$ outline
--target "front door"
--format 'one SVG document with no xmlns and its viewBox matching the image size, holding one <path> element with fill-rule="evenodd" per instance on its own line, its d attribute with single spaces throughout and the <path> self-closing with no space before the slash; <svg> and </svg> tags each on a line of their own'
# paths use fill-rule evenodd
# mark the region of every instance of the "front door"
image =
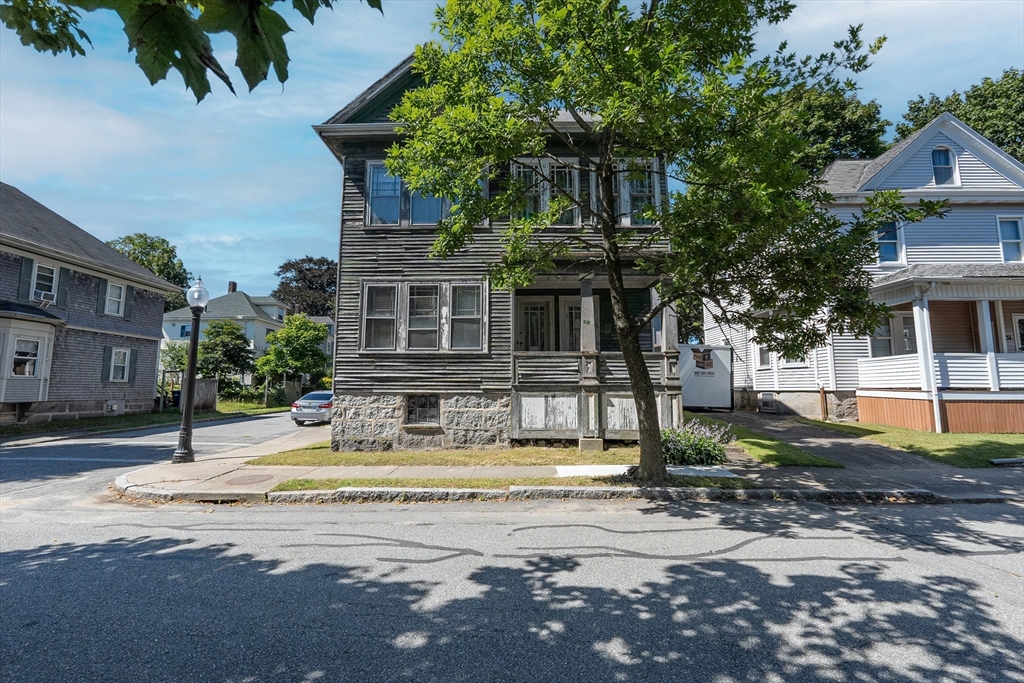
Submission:
<svg viewBox="0 0 1024 683">
<path fill-rule="evenodd" d="M 559 296 L 559 350 L 580 352 L 581 348 L 581 296 Z M 594 296 L 595 334 L 599 338 L 597 314 L 599 310 L 598 296 Z M 598 343 L 599 349 L 599 339 L 594 340 Z"/>
<path fill-rule="evenodd" d="M 516 351 L 540 352 L 553 350 L 553 336 L 552 303 L 550 298 L 544 297 L 516 297 Z"/>
<path fill-rule="evenodd" d="M 908 354 L 914 354 L 918 352 L 917 343 L 915 321 L 913 314 L 900 314 L 902 333 L 902 339 L 894 340 L 897 355 Z"/>
</svg>

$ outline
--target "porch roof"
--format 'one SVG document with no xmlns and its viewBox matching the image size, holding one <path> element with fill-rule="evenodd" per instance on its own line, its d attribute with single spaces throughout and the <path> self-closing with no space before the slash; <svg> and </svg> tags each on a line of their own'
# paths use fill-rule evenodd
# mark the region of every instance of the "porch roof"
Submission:
<svg viewBox="0 0 1024 683">
<path fill-rule="evenodd" d="M 872 298 L 890 304 L 898 303 L 918 298 L 925 293 L 922 289 L 927 286 L 931 299 L 1009 299 L 1024 298 L 1024 263 L 992 263 L 986 264 L 950 263 L 946 264 L 916 264 L 876 279 L 871 288 Z"/>
</svg>

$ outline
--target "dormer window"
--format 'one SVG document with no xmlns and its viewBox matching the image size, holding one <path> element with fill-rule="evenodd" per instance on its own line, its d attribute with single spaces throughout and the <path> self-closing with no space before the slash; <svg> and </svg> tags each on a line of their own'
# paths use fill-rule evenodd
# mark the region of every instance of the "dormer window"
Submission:
<svg viewBox="0 0 1024 683">
<path fill-rule="evenodd" d="M 880 263 L 898 263 L 901 261 L 900 256 L 900 247 L 897 226 L 895 222 L 889 222 L 884 224 L 877 230 L 876 237 L 879 253 L 878 259 Z"/>
<path fill-rule="evenodd" d="M 950 149 L 943 147 L 938 147 L 932 150 L 932 162 L 935 185 L 947 185 L 954 184 L 954 170 L 953 166 L 954 156 Z"/>
</svg>

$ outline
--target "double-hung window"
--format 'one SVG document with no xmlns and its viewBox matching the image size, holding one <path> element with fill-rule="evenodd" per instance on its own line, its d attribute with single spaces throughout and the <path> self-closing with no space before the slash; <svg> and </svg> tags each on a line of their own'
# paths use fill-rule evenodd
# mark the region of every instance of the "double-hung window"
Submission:
<svg viewBox="0 0 1024 683">
<path fill-rule="evenodd" d="M 365 348 L 376 350 L 395 350 L 396 334 L 397 302 L 397 285 L 368 285 L 366 289 L 365 326 Z"/>
<path fill-rule="evenodd" d="M 954 156 L 950 149 L 943 147 L 937 147 L 931 152 L 934 179 L 935 185 L 949 185 L 955 183 L 954 174 Z"/>
<path fill-rule="evenodd" d="M 56 297 L 56 267 L 36 263 L 33 281 L 33 298 L 42 301 L 54 301 Z"/>
<path fill-rule="evenodd" d="M 890 320 L 886 320 L 877 327 L 870 340 L 870 349 L 871 357 L 887 357 L 893 355 L 892 338 L 892 326 Z"/>
<path fill-rule="evenodd" d="M 451 286 L 451 349 L 480 349 L 482 345 L 482 327 L 481 286 L 477 284 L 460 284 Z"/>
<path fill-rule="evenodd" d="M 887 222 L 877 229 L 876 236 L 876 242 L 878 246 L 879 254 L 878 259 L 880 263 L 898 263 L 901 261 L 898 229 L 896 222 Z"/>
<path fill-rule="evenodd" d="M 1024 258 L 1024 232 L 1022 232 L 1022 218 L 999 218 L 999 234 L 1001 242 L 1002 252 L 1004 262 L 1021 262 Z"/>
<path fill-rule="evenodd" d="M 408 331 L 407 348 L 419 350 L 436 350 L 439 345 L 439 285 L 410 285 L 408 296 Z"/>
<path fill-rule="evenodd" d="M 14 355 L 11 370 L 11 374 L 15 376 L 30 377 L 36 376 L 40 358 L 40 350 L 41 344 L 39 340 L 25 339 L 17 338 L 15 341 Z"/>
<path fill-rule="evenodd" d="M 105 310 L 107 315 L 122 316 L 124 310 L 125 286 L 109 282 L 107 286 Z"/>
<path fill-rule="evenodd" d="M 521 194 L 515 217 L 522 219 L 527 219 L 551 208 L 554 201 L 558 200 L 563 204 L 568 200 L 568 206 L 554 219 L 552 226 L 573 226 L 578 224 L 580 218 L 577 203 L 579 199 L 579 173 L 574 160 L 566 159 L 561 162 L 545 159 L 518 162 L 512 164 L 512 176 L 520 184 Z"/>
<path fill-rule="evenodd" d="M 769 348 L 760 344 L 758 347 L 758 368 L 771 368 L 771 352 Z"/>
<path fill-rule="evenodd" d="M 179 338 L 187 338 L 191 336 L 192 327 L 191 323 L 182 323 L 179 332 Z"/>
<path fill-rule="evenodd" d="M 128 369 L 130 354 L 130 350 L 123 348 L 113 348 L 111 355 L 109 382 L 128 382 Z"/>
<path fill-rule="evenodd" d="M 651 225 L 653 222 L 650 217 L 643 215 L 645 211 L 657 206 L 657 180 L 654 171 L 654 161 L 645 163 L 640 169 L 633 168 L 626 173 L 624 186 L 628 191 L 623 195 L 627 197 L 628 208 L 623 207 L 623 211 L 628 217 L 628 224 L 634 226 Z"/>
<path fill-rule="evenodd" d="M 449 215 L 450 206 L 447 200 L 411 191 L 400 178 L 390 175 L 383 162 L 368 162 L 367 171 L 367 223 L 371 226 L 408 225 L 421 226 L 434 226 Z"/>
</svg>

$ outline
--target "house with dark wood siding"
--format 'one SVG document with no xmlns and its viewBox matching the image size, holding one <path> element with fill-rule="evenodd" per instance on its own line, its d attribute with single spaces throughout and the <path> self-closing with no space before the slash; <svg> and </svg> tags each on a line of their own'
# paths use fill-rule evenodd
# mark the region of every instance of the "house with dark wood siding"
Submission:
<svg viewBox="0 0 1024 683">
<path fill-rule="evenodd" d="M 1024 432 L 1024 182 L 1024 166 L 954 116 L 945 113 L 877 158 L 835 161 L 823 174 L 823 185 L 834 197 L 829 211 L 849 222 L 875 190 L 901 190 L 908 203 L 924 199 L 949 199 L 947 216 L 904 226 L 889 224 L 878 233 L 879 259 L 867 268 L 874 277 L 871 298 L 890 307 L 892 314 L 869 339 L 834 333 L 828 344 L 796 359 L 787 359 L 753 342 L 749 329 L 720 327 L 705 315 L 707 343 L 731 345 L 735 351 L 734 389 L 753 406 L 814 417 L 820 416 L 819 391 L 825 391 L 832 415 L 858 416 L 861 421 L 932 431 L 969 432 Z"/>
<path fill-rule="evenodd" d="M 637 417 L 626 370 L 612 322 L 611 305 L 599 264 L 585 253 L 538 277 L 531 286 L 511 291 L 498 290 L 488 281 L 488 269 L 503 253 L 500 222 L 477 226 L 473 243 L 446 260 L 429 258 L 438 223 L 446 209 L 441 199 L 414 194 L 384 167 L 386 151 L 399 137 L 387 116 L 406 90 L 419 84 L 410 57 L 321 125 L 313 127 L 342 166 L 340 243 L 334 363 L 333 447 L 337 450 L 503 445 L 511 441 L 566 440 L 597 448 L 606 439 L 637 439 Z M 673 310 L 665 310 L 642 335 L 646 362 L 658 391 L 662 425 L 677 425 L 681 418 L 677 324 Z M 632 219 L 630 207 L 657 206 L 667 194 L 664 176 L 654 169 L 643 179 L 623 174 L 619 199 L 625 224 Z M 594 195 L 588 172 L 548 160 L 523 160 L 504 171 L 529 176 L 534 164 L 556 164 L 544 170 L 579 199 Z M 627 273 L 628 301 L 637 316 L 651 310 L 658 277 L 636 271 Z M 545 207 L 552 189 L 539 181 L 531 185 L 536 207 Z M 566 226 L 578 229 L 590 219 L 580 209 L 565 212 Z M 566 131 L 578 125 L 566 116 Z M 561 159 L 560 150 L 554 145 L 548 150 Z"/>
<path fill-rule="evenodd" d="M 42 421 L 146 412 L 153 410 L 165 293 L 178 289 L 12 186 L 0 182 L 0 422 Z"/>
</svg>

